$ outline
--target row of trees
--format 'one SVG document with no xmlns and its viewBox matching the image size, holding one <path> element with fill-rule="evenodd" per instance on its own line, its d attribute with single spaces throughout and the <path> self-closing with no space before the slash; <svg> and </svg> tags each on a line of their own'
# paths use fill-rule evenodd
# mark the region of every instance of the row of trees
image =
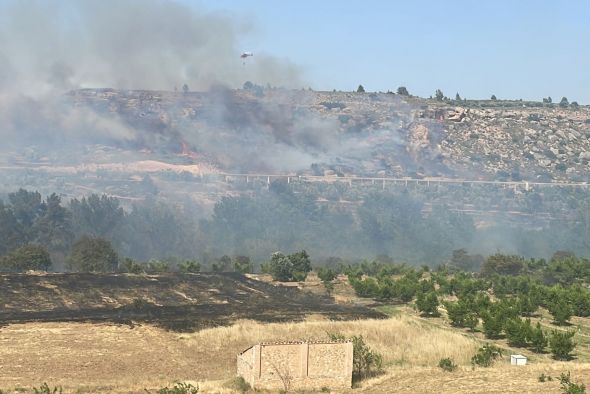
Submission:
<svg viewBox="0 0 590 394">
<path fill-rule="evenodd" d="M 200 272 L 203 267 L 197 260 L 152 260 L 145 262 L 140 262 L 128 257 L 121 259 L 108 240 L 98 237 L 83 236 L 72 245 L 71 252 L 67 257 L 67 269 L 76 272 L 122 272 L 139 274 L 144 273 L 160 273 L 174 270 L 189 273 Z M 262 272 L 271 274 L 274 280 L 283 281 L 304 281 L 308 274 L 312 269 L 310 258 L 306 250 L 286 255 L 281 252 L 273 253 L 269 262 L 261 265 Z M 0 271 L 17 272 L 24 272 L 30 270 L 39 270 L 46 271 L 52 268 L 51 256 L 44 246 L 33 244 L 27 244 L 0 258 Z M 232 257 L 225 255 L 214 261 L 206 268 L 213 272 L 226 272 L 253 273 L 253 264 L 248 256 L 238 256 Z"/>
<path fill-rule="evenodd" d="M 399 86 L 396 91 L 397 94 L 399 95 L 406 96 L 410 96 L 410 94 L 408 90 L 405 86 Z M 356 91 L 358 93 L 365 93 L 365 89 L 363 85 L 361 85 L 363 84 L 359 85 Z M 393 92 L 389 91 L 388 92 L 388 93 L 393 94 Z"/>
<path fill-rule="evenodd" d="M 570 103 L 567 97 L 562 97 L 559 103 L 560 108 L 565 108 L 570 107 L 573 109 L 579 109 L 579 104 L 575 101 Z M 440 89 L 436 89 L 434 97 L 437 101 L 450 101 L 450 98 L 445 95 Z M 550 96 L 542 99 L 543 103 L 548 104 L 552 104 L 552 100 Z M 457 92 L 455 96 L 455 101 L 460 101 L 465 99 L 461 98 L 460 94 Z M 489 100 L 496 101 L 497 99 L 496 95 L 492 94 Z"/>
</svg>

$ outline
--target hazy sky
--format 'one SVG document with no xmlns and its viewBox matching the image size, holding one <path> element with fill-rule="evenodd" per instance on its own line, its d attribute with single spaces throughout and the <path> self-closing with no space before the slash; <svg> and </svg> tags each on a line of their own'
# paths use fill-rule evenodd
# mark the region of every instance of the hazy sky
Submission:
<svg viewBox="0 0 590 394">
<path fill-rule="evenodd" d="M 424 0 L 420 1 L 363 1 L 305 0 L 289 1 L 267 0 L 178 0 L 193 7 L 228 14 L 238 22 L 252 25 L 254 29 L 242 37 L 243 48 L 257 53 L 265 53 L 286 58 L 302 67 L 306 79 L 312 88 L 350 90 L 362 83 L 367 90 L 392 90 L 403 84 L 414 94 L 428 97 L 439 87 L 449 97 L 457 92 L 468 98 L 488 98 L 492 93 L 501 98 L 539 99 L 549 95 L 556 101 L 564 95 L 581 103 L 590 103 L 590 2 L 582 0 L 558 1 L 533 0 L 455 1 Z"/>
</svg>

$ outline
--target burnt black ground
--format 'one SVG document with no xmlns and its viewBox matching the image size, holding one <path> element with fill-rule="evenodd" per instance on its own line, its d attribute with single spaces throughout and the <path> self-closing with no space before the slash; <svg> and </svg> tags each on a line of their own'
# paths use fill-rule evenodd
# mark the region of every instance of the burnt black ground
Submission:
<svg viewBox="0 0 590 394">
<path fill-rule="evenodd" d="M 174 331 L 193 331 L 212 326 L 228 325 L 239 319 L 249 319 L 266 322 L 300 321 L 310 314 L 318 314 L 333 320 L 343 320 L 386 317 L 376 311 L 360 306 L 335 304 L 331 298 L 310 294 L 297 289 L 277 286 L 231 273 L 207 273 L 191 274 L 169 273 L 157 275 L 66 273 L 49 274 L 0 274 L 0 324 L 32 322 L 111 322 L 117 324 L 151 323 Z"/>
</svg>

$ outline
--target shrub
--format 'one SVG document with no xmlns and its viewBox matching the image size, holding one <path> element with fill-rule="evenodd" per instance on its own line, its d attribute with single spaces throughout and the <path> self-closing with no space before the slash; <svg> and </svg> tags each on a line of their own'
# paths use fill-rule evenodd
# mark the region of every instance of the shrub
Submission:
<svg viewBox="0 0 590 394">
<path fill-rule="evenodd" d="M 178 265 L 178 267 L 181 272 L 188 273 L 196 273 L 200 272 L 201 267 L 200 263 L 194 260 L 186 260 Z"/>
<path fill-rule="evenodd" d="M 518 299 L 518 307 L 521 315 L 528 316 L 530 316 L 536 312 L 538 308 L 538 304 L 534 298 L 527 295 L 521 295 Z"/>
<path fill-rule="evenodd" d="M 445 371 L 450 372 L 454 372 L 452 371 L 456 370 L 457 366 L 453 361 L 451 358 L 444 358 L 439 361 L 438 366 Z"/>
<path fill-rule="evenodd" d="M 551 381 L 553 380 L 551 376 L 546 375 L 543 373 L 542 372 L 540 376 L 539 374 L 538 381 L 540 382 Z"/>
<path fill-rule="evenodd" d="M 67 262 L 68 268 L 74 271 L 85 272 L 114 272 L 118 265 L 118 257 L 111 244 L 108 240 L 98 237 L 82 236 L 72 247 L 71 252 Z"/>
<path fill-rule="evenodd" d="M 240 393 L 246 393 L 251 390 L 251 387 L 249 383 L 245 381 L 244 377 L 239 376 L 232 379 L 226 383 L 225 382 L 224 387 L 231 389 Z"/>
<path fill-rule="evenodd" d="M 475 365 L 483 367 L 490 367 L 494 362 L 498 358 L 502 356 L 502 352 L 500 348 L 490 344 L 487 344 L 480 348 L 479 348 L 477 353 L 472 357 L 471 361 L 472 365 L 476 366 Z"/>
<path fill-rule="evenodd" d="M 420 312 L 427 316 L 439 316 L 438 308 L 439 302 L 436 293 L 433 291 L 426 294 L 422 293 L 418 294 L 416 302 L 416 306 Z"/>
<path fill-rule="evenodd" d="M 61 386 L 57 386 L 53 388 L 53 389 L 49 387 L 47 383 L 43 383 L 39 388 L 34 387 L 32 391 L 36 394 L 62 394 L 62 388 Z"/>
<path fill-rule="evenodd" d="M 374 298 L 380 295 L 380 290 L 379 285 L 375 279 L 370 277 L 362 280 L 353 277 L 349 277 L 349 281 L 354 290 L 356 295 L 360 297 L 367 297 Z"/>
<path fill-rule="evenodd" d="M 283 281 L 304 281 L 307 275 L 312 269 L 309 256 L 304 249 L 300 252 L 286 255 L 280 252 L 273 253 L 268 269 L 274 280 Z"/>
<path fill-rule="evenodd" d="M 571 305 L 565 300 L 564 296 L 560 295 L 558 299 L 554 302 L 550 303 L 548 306 L 549 311 L 553 317 L 556 324 L 561 325 L 565 325 L 572 315 L 573 311 Z"/>
<path fill-rule="evenodd" d="M 364 342 L 364 338 L 362 336 L 353 336 L 348 340 L 351 340 L 353 344 L 353 380 L 357 381 L 368 377 L 373 376 L 382 370 L 382 355 L 374 351 Z M 329 334 L 331 340 L 345 340 L 346 338 L 340 334 Z"/>
<path fill-rule="evenodd" d="M 465 315 L 464 319 L 464 323 L 465 327 L 469 328 L 471 332 L 474 332 L 479 323 L 479 318 L 477 314 L 473 312 L 470 312 Z"/>
<path fill-rule="evenodd" d="M 234 271 L 244 274 L 253 272 L 253 266 L 249 257 L 248 256 L 238 255 L 240 256 L 236 256 L 233 260 L 233 265 Z"/>
<path fill-rule="evenodd" d="M 542 353 L 547 345 L 548 340 L 543 331 L 539 322 L 537 322 L 537 325 L 533 328 L 531 332 L 530 337 L 531 346 L 534 352 L 538 353 Z"/>
<path fill-rule="evenodd" d="M 130 258 L 124 258 L 123 262 L 120 264 L 119 269 L 122 272 L 135 274 L 139 274 L 144 272 L 144 265 Z"/>
<path fill-rule="evenodd" d="M 503 324 L 504 320 L 502 315 L 498 313 L 487 312 L 483 317 L 483 330 L 486 338 L 491 339 L 495 339 L 500 338 L 503 328 Z"/>
<path fill-rule="evenodd" d="M 573 331 L 567 331 L 563 332 L 554 330 L 549 340 L 549 345 L 554 358 L 558 360 L 570 360 L 572 357 L 571 353 L 574 349 L 576 345 L 572 339 L 575 334 Z"/>
<path fill-rule="evenodd" d="M 481 267 L 481 274 L 484 276 L 490 276 L 494 274 L 507 275 L 517 275 L 524 269 L 524 260 L 522 257 L 513 255 L 505 255 L 498 253 L 488 257 Z"/>
<path fill-rule="evenodd" d="M 31 270 L 40 270 L 45 271 L 49 269 L 52 264 L 50 256 L 46 248 L 40 245 L 31 244 L 27 244 L 13 251 L 8 255 L 0 259 L 0 271 L 4 270 L 20 272 Z"/>
<path fill-rule="evenodd" d="M 570 371 L 568 371 L 567 375 L 563 372 L 558 379 L 559 379 L 561 385 L 561 389 L 564 394 L 585 394 L 586 392 L 584 384 L 576 384 L 571 381 Z"/>
<path fill-rule="evenodd" d="M 169 263 L 165 261 L 155 260 L 151 260 L 147 263 L 146 267 L 146 271 L 150 273 L 159 273 L 168 272 L 170 269 L 170 265 Z"/>
<path fill-rule="evenodd" d="M 408 90 L 405 86 L 401 86 L 397 88 L 397 94 L 399 95 L 408 96 L 410 95 Z"/>
<path fill-rule="evenodd" d="M 512 346 L 521 347 L 525 347 L 530 339 L 532 335 L 532 328 L 530 324 L 530 320 L 523 321 L 522 319 L 518 318 L 508 320 L 504 325 L 504 329 L 508 342 Z"/>
<path fill-rule="evenodd" d="M 448 302 L 444 304 L 447 311 L 448 317 L 452 325 L 456 327 L 469 327 L 473 331 L 479 322 L 478 314 L 473 311 L 474 306 L 470 299 L 464 298 L 460 298 L 457 302 L 451 303 Z"/>
<path fill-rule="evenodd" d="M 152 304 L 147 300 L 143 298 L 139 297 L 135 298 L 134 298 L 131 305 L 136 312 L 143 312 L 147 311 Z"/>
<path fill-rule="evenodd" d="M 198 386 L 196 387 L 191 384 L 183 383 L 179 383 L 170 388 L 166 387 L 162 388 L 157 391 L 157 394 L 197 394 L 199 390 Z"/>
<path fill-rule="evenodd" d="M 322 267 L 318 269 L 318 276 L 321 281 L 325 283 L 333 281 L 337 276 L 337 275 L 336 271 L 331 268 L 328 268 Z"/>
<path fill-rule="evenodd" d="M 564 108 L 568 107 L 569 103 L 568 99 L 566 97 L 562 97 L 562 98 L 559 104 L 560 107 Z"/>
</svg>

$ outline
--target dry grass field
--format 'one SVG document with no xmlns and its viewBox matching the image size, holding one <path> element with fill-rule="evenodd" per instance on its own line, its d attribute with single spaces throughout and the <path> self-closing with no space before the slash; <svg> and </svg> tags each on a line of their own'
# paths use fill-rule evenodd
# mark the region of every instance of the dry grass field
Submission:
<svg viewBox="0 0 590 394">
<path fill-rule="evenodd" d="M 195 333 L 176 333 L 147 325 L 133 327 L 98 324 L 70 323 L 32 323 L 9 325 L 0 329 L 0 387 L 7 388 L 27 387 L 47 381 L 71 390 L 86 386 L 98 391 L 117 391 L 124 392 L 164 386 L 177 380 L 222 381 L 231 379 L 235 374 L 236 354 L 256 342 L 300 338 L 327 338 L 327 332 L 337 332 L 347 335 L 362 334 L 370 345 L 383 353 L 386 366 L 402 365 L 406 367 L 434 365 L 441 357 L 452 357 L 465 366 L 478 344 L 458 334 L 433 329 L 409 318 L 403 317 L 380 320 L 367 320 L 336 322 L 311 317 L 308 321 L 297 323 L 262 323 L 251 321 L 240 321 L 231 326 L 205 329 Z"/>
<path fill-rule="evenodd" d="M 131 327 L 123 325 L 80 323 L 29 323 L 4 326 L 0 330 L 0 388 L 11 391 L 38 386 L 44 382 L 54 385 L 62 385 L 66 393 L 139 393 L 169 385 L 176 381 L 189 381 L 200 384 L 201 392 L 228 393 L 233 392 L 223 386 L 236 375 L 235 357 L 238 352 L 256 342 L 300 338 L 325 338 L 328 332 L 337 332 L 347 335 L 363 335 L 369 345 L 383 353 L 386 369 L 385 374 L 364 382 L 351 392 L 384 393 L 454 393 L 559 392 L 557 381 L 541 383 L 536 380 L 541 373 L 555 377 L 569 369 L 575 381 L 590 384 L 590 364 L 574 363 L 555 363 L 542 358 L 527 367 L 511 367 L 505 358 L 493 367 L 472 369 L 469 363 L 470 358 L 480 344 L 477 340 L 453 331 L 441 329 L 410 316 L 402 315 L 384 320 L 327 321 L 322 317 L 311 316 L 307 321 L 295 323 L 263 323 L 252 321 L 239 321 L 231 326 L 205 329 L 194 333 L 177 333 L 149 325 Z M 452 357 L 459 365 L 459 370 L 447 374 L 435 366 L 442 357 Z"/>
</svg>

